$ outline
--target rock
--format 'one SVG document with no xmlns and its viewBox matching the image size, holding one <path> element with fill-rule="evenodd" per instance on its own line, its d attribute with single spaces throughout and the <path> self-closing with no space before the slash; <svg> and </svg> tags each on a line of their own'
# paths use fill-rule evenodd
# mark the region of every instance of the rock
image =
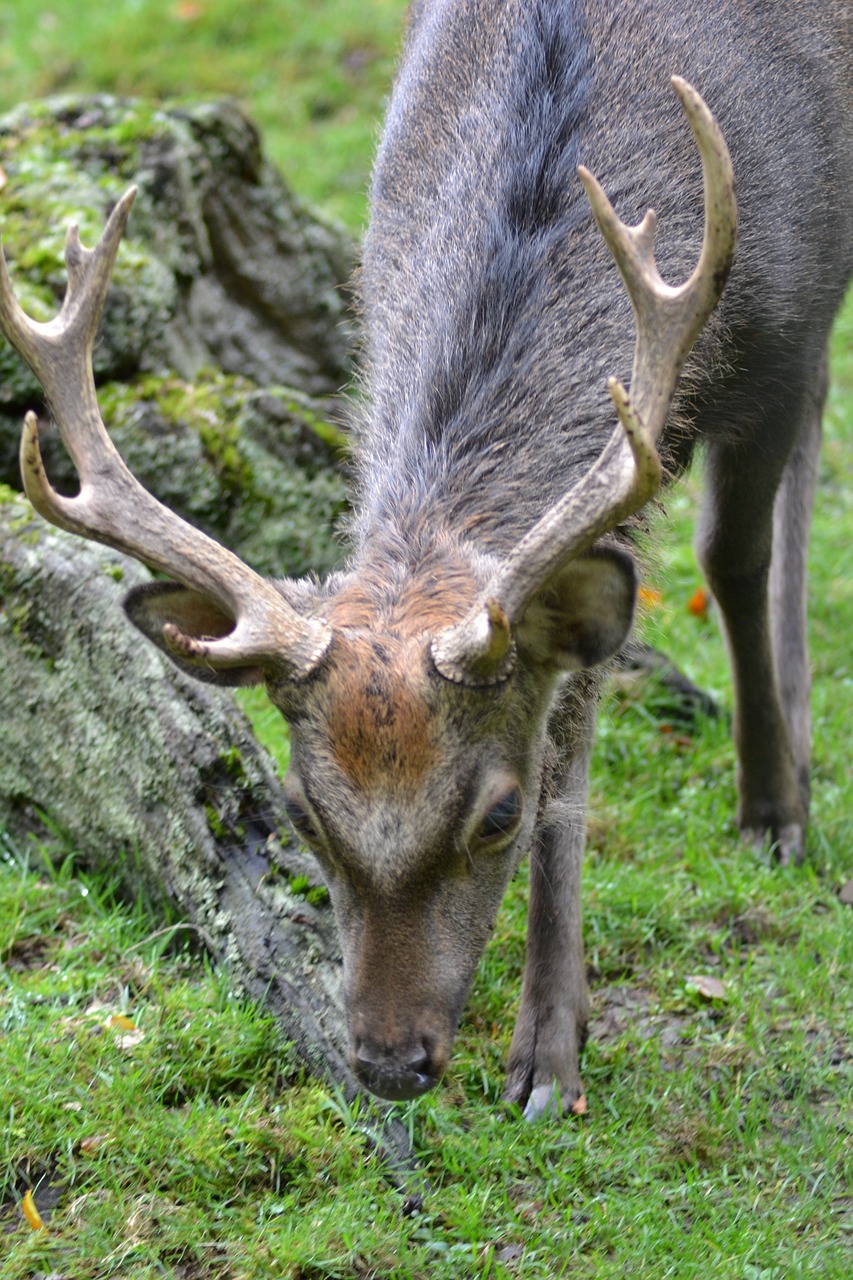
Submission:
<svg viewBox="0 0 853 1280">
<path fill-rule="evenodd" d="M 329 571 L 341 556 L 331 530 L 347 502 L 339 464 L 347 443 L 330 419 L 337 412 L 331 397 L 346 382 L 351 331 L 343 286 L 352 272 L 354 247 L 346 235 L 305 210 L 263 158 L 256 130 L 233 103 L 172 108 L 102 97 L 56 100 L 20 108 L 0 121 L 0 163 L 7 176 L 2 205 L 2 240 L 21 305 L 37 319 L 52 319 L 65 291 L 64 236 L 69 222 L 78 221 L 84 243 L 95 244 L 112 203 L 134 181 L 140 189 L 108 295 L 94 362 L 102 411 L 117 446 L 147 488 L 268 576 Z M 0 341 L 0 482 L 19 487 L 17 452 L 23 412 L 44 403 L 40 387 L 10 347 Z M 39 429 L 48 473 L 60 492 L 76 493 L 77 478 L 46 412 Z"/>
<path fill-rule="evenodd" d="M 355 262 L 354 245 L 345 233 L 306 210 L 263 157 L 256 129 L 234 103 L 174 107 L 102 96 L 51 100 L 22 106 L 0 120 L 0 164 L 7 175 L 3 195 L 3 241 L 23 306 L 44 320 L 57 310 L 66 285 L 62 249 L 67 224 L 76 220 L 84 243 L 95 243 L 113 203 L 133 182 L 140 188 L 126 240 L 120 252 L 95 358 L 98 381 L 130 379 L 139 372 L 174 373 L 192 381 L 207 364 L 251 379 L 260 385 L 289 385 L 315 396 L 334 395 L 349 378 L 353 331 L 347 316 L 346 288 Z M 0 360 L 0 410 L 25 408 L 39 394 L 35 382 L 5 347 Z"/>
</svg>

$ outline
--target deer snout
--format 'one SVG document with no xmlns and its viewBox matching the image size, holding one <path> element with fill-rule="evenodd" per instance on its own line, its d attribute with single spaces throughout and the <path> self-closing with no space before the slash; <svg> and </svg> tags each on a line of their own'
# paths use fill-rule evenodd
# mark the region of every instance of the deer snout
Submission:
<svg viewBox="0 0 853 1280">
<path fill-rule="evenodd" d="M 394 1101 L 409 1100 L 421 1095 L 434 1087 L 444 1070 L 447 1062 L 437 1059 L 426 1040 L 414 1042 L 404 1048 L 383 1048 L 373 1044 L 366 1038 L 356 1038 L 353 1044 L 351 1059 L 356 1076 L 365 1087 L 378 1096 Z"/>
</svg>

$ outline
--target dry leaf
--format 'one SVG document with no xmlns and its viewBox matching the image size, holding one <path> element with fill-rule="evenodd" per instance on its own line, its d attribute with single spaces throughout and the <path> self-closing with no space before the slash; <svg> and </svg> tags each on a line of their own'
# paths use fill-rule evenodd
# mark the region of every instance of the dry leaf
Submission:
<svg viewBox="0 0 853 1280">
<path fill-rule="evenodd" d="M 124 1031 L 124 1034 L 117 1036 L 115 1042 L 120 1049 L 127 1051 L 134 1049 L 145 1037 L 145 1033 L 138 1029 L 131 1018 L 122 1014 L 111 1014 L 105 1020 L 103 1026 L 108 1029 Z"/>
<path fill-rule="evenodd" d="M 839 890 L 839 899 L 842 904 L 846 905 L 853 906 L 853 877 Z"/>
<path fill-rule="evenodd" d="M 0 191 L 2 191 L 5 187 L 8 181 L 8 177 L 4 169 L 0 165 Z"/>
<path fill-rule="evenodd" d="M 654 588 L 644 585 L 639 588 L 638 595 L 639 601 L 642 607 L 650 609 L 658 607 L 662 602 L 662 595 L 660 591 Z"/>
<path fill-rule="evenodd" d="M 101 1133 L 92 1135 L 81 1140 L 79 1145 L 81 1154 L 88 1155 L 94 1155 L 110 1142 L 110 1134 Z"/>
<path fill-rule="evenodd" d="M 573 1115 L 585 1115 L 587 1112 L 587 1103 L 585 1094 L 582 1094 L 572 1105 L 570 1109 Z"/>
<path fill-rule="evenodd" d="M 33 1196 L 32 1190 L 27 1190 L 21 1203 L 21 1207 L 23 1215 L 30 1226 L 34 1230 L 42 1230 L 46 1231 L 46 1227 L 36 1206 Z"/>
<path fill-rule="evenodd" d="M 722 1000 L 726 998 L 726 993 L 724 985 L 719 979 L 706 975 L 694 975 L 686 978 L 686 985 L 704 998 L 710 1000 Z"/>
<path fill-rule="evenodd" d="M 145 1033 L 140 1030 L 135 1030 L 116 1037 L 116 1043 L 119 1048 L 125 1051 L 130 1051 L 137 1047 L 145 1038 Z"/>
<path fill-rule="evenodd" d="M 105 1019 L 104 1026 L 109 1029 L 118 1028 L 128 1031 L 132 1031 L 136 1030 L 135 1024 L 130 1018 L 125 1015 L 119 1014 L 111 1014 Z"/>
</svg>

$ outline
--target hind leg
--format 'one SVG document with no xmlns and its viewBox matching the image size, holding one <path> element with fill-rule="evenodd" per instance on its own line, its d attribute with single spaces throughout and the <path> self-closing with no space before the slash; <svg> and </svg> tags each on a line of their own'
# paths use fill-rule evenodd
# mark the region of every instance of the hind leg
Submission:
<svg viewBox="0 0 853 1280">
<path fill-rule="evenodd" d="M 821 421 L 828 380 L 827 364 L 825 360 L 811 400 L 806 407 L 803 428 L 785 470 L 774 508 L 773 547 L 770 577 L 770 610 L 777 683 L 790 738 L 796 780 L 803 807 L 807 813 L 810 794 L 810 761 L 811 737 L 810 692 L 811 684 L 807 638 L 807 557 L 811 519 L 818 472 L 821 441 Z"/>
<path fill-rule="evenodd" d="M 734 733 L 738 759 L 738 824 L 752 843 L 771 841 L 781 862 L 801 859 L 808 802 L 809 715 L 808 710 L 809 680 L 805 628 L 805 565 L 825 381 L 825 367 L 788 421 L 788 439 L 777 421 L 754 442 L 712 442 L 708 454 L 708 491 L 696 547 L 719 608 L 731 663 L 735 702 Z"/>
</svg>

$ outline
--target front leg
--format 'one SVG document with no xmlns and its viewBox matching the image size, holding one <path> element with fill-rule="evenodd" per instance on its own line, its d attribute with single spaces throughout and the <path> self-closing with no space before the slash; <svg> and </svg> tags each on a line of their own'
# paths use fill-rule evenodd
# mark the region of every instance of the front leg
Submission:
<svg viewBox="0 0 853 1280">
<path fill-rule="evenodd" d="M 549 1110 L 565 1113 L 583 1110 L 579 1057 L 586 1037 L 588 1002 L 582 935 L 581 885 L 589 763 L 600 680 L 591 672 L 574 678 L 566 690 L 555 718 L 555 736 L 561 755 L 559 794 L 545 808 L 531 855 L 531 868 L 527 952 L 520 1009 L 510 1050 L 504 1099 L 525 1106 L 525 1118 L 532 1119 Z"/>
</svg>

